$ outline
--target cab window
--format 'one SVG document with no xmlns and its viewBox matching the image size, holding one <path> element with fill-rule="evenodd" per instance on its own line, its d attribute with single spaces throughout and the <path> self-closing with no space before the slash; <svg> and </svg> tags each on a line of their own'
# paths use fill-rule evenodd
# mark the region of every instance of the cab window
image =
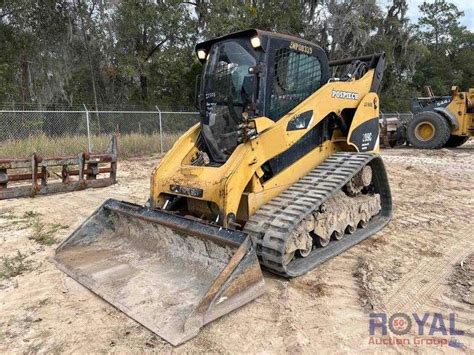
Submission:
<svg viewBox="0 0 474 355">
<path fill-rule="evenodd" d="M 272 89 L 270 101 L 269 117 L 276 121 L 313 93 L 320 87 L 321 79 L 321 63 L 317 57 L 293 50 L 288 48 L 281 48 L 276 51 L 273 71 Z"/>
</svg>

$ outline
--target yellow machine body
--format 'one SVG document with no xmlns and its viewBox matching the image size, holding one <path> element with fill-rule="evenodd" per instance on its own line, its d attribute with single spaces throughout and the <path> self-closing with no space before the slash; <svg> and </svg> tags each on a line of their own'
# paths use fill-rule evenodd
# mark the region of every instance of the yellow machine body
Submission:
<svg viewBox="0 0 474 355">
<path fill-rule="evenodd" d="M 457 128 L 454 124 L 450 135 L 463 136 L 474 136 L 474 88 L 470 88 L 467 92 L 461 92 L 458 86 L 453 86 L 451 89 L 452 100 L 446 108 L 455 117 L 457 124 Z"/>
<path fill-rule="evenodd" d="M 330 62 L 323 48 L 302 39 L 258 30 L 248 30 L 198 44 L 195 51 L 204 66 L 201 90 L 200 121 L 181 136 L 152 172 L 149 205 L 143 206 L 109 199 L 58 247 L 54 259 L 58 268 L 173 345 L 177 345 L 197 335 L 201 327 L 263 294 L 264 280 L 261 267 L 285 277 L 298 277 L 382 229 L 391 218 L 391 196 L 385 169 L 379 153 L 379 92 L 385 61 L 384 53 Z M 338 78 L 330 68 L 350 65 Z M 271 110 L 274 97 L 284 104 L 275 111 Z"/>
<path fill-rule="evenodd" d="M 449 96 L 434 96 L 433 92 L 429 86 L 425 86 L 428 97 L 423 97 L 413 100 L 412 106 L 413 118 L 406 124 L 406 131 L 407 141 L 416 148 L 426 149 L 451 148 L 459 147 L 466 142 L 474 135 L 474 90 L 472 88 L 465 92 L 461 91 L 459 87 L 453 85 Z"/>
<path fill-rule="evenodd" d="M 219 167 L 199 166 L 191 166 L 191 161 L 197 151 L 196 143 L 200 130 L 199 124 L 192 127 L 178 140 L 154 170 L 151 176 L 151 204 L 153 208 L 162 208 L 168 195 L 179 195 L 180 193 L 172 190 L 172 186 L 180 186 L 202 189 L 203 197 L 191 197 L 182 193 L 187 199 L 202 201 L 197 203 L 190 203 L 188 207 L 194 215 L 205 212 L 209 202 L 218 209 L 219 218 L 223 220 L 223 226 L 228 226 L 227 216 L 233 213 L 238 221 L 245 221 L 261 206 L 276 196 L 306 174 L 332 154 L 338 151 L 356 151 L 360 150 L 350 140 L 352 132 L 359 126 L 368 120 L 378 120 L 379 112 L 379 99 L 377 94 L 369 92 L 374 74 L 373 68 L 360 79 L 346 82 L 333 82 L 326 84 L 276 122 L 266 117 L 259 117 L 254 119 L 258 134 L 256 138 L 238 146 L 226 163 Z M 288 149 L 324 118 L 332 112 L 340 114 L 345 110 L 355 110 L 348 135 L 344 136 L 340 130 L 335 130 L 331 138 L 269 180 L 262 183 L 262 164 Z M 313 117 L 307 129 L 287 131 L 288 123 L 300 114 L 309 110 L 313 110 Z M 358 99 L 338 98 L 332 92 L 353 92 Z M 378 152 L 380 147 L 377 142 L 373 151 Z"/>
</svg>

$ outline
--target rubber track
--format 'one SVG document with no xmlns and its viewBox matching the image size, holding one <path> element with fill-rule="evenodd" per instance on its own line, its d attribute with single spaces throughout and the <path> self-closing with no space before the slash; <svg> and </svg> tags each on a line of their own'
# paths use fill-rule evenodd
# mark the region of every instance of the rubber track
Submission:
<svg viewBox="0 0 474 355">
<path fill-rule="evenodd" d="M 272 272 L 287 277 L 299 276 L 311 270 L 316 266 L 346 250 L 381 229 L 391 219 L 392 202 L 386 172 L 381 157 L 373 153 L 361 153 L 341 152 L 334 154 L 289 188 L 260 208 L 246 223 L 244 231 L 250 235 L 254 241 L 261 264 Z M 287 265 L 282 264 L 287 242 L 292 232 L 305 217 L 318 210 L 321 204 L 339 190 L 358 172 L 367 164 L 372 165 L 375 192 L 380 193 L 382 209 L 380 213 L 371 219 L 368 226 L 363 229 L 357 229 L 355 233 L 347 236 L 338 241 L 331 241 L 327 247 L 314 249 L 307 258 L 296 258 Z"/>
</svg>

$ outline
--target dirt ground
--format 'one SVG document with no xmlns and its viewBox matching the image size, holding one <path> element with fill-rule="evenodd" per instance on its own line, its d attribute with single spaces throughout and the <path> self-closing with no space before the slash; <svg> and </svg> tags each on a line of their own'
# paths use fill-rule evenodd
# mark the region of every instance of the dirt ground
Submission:
<svg viewBox="0 0 474 355">
<path fill-rule="evenodd" d="M 204 327 L 197 337 L 179 347 L 174 348 L 57 270 L 50 259 L 56 246 L 64 239 L 108 197 L 144 204 L 148 196 L 149 174 L 157 162 L 156 158 L 121 162 L 119 166 L 119 184 L 107 188 L 26 199 L 0 201 L 0 275 L 0 352 L 29 353 L 90 352 L 178 352 L 268 353 L 297 352 L 403 352 L 407 351 L 452 353 L 458 351 L 474 353 L 474 143 L 472 139 L 469 144 L 454 150 L 423 151 L 403 148 L 382 151 L 389 174 L 394 203 L 394 218 L 384 230 L 304 276 L 289 281 L 265 272 L 266 295 Z M 370 312 L 385 313 L 389 317 L 399 311 L 408 315 L 429 313 L 422 336 L 414 320 L 409 334 L 382 336 L 379 328 L 372 338 L 369 333 Z M 449 329 L 449 316 L 454 313 L 456 330 L 464 330 L 464 335 L 442 334 L 442 323 Z M 440 313 L 445 321 L 436 319 L 435 313 Z M 430 335 L 431 326 L 439 330 Z M 405 343 L 396 345 L 397 339 Z"/>
</svg>

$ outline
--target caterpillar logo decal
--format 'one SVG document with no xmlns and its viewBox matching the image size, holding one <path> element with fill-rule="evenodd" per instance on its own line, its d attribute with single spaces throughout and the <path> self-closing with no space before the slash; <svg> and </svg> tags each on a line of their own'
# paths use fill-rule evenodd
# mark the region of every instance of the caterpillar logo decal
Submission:
<svg viewBox="0 0 474 355">
<path fill-rule="evenodd" d="M 354 92 L 350 92 L 338 90 L 332 90 L 332 92 L 331 94 L 333 98 L 349 99 L 354 100 L 358 100 L 359 98 L 359 94 Z"/>
</svg>

